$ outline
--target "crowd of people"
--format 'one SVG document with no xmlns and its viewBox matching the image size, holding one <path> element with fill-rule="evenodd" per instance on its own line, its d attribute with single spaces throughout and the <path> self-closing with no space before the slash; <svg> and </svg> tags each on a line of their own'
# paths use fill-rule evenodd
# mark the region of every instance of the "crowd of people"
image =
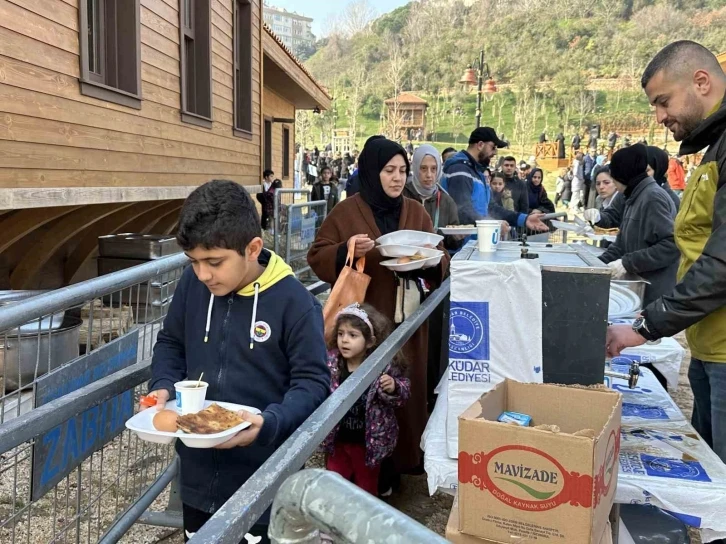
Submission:
<svg viewBox="0 0 726 544">
<path fill-rule="evenodd" d="M 607 165 L 614 154 L 599 153 L 595 148 L 591 148 L 585 153 L 575 150 L 571 166 L 567 168 L 560 169 L 557 181 L 555 201 L 558 205 L 560 201 L 574 213 L 579 213 L 586 209 L 598 207 L 598 200 L 597 179 L 598 175 Z M 649 146 L 645 143 L 637 143 L 642 147 L 647 147 L 652 161 L 650 174 L 655 176 L 660 186 L 666 190 L 678 208 L 681 196 L 685 188 L 686 173 L 683 158 L 677 155 L 671 157 L 663 150 L 654 146 Z M 627 149 L 633 146 L 627 145 L 619 149 Z M 656 165 L 659 169 L 656 176 Z M 694 164 L 691 168 L 696 169 Z"/>
<path fill-rule="evenodd" d="M 356 160 L 313 151 L 317 174 L 311 181 L 317 198 L 330 199 L 343 167 L 348 169 L 347 188 L 356 179 L 356 189 L 332 205 L 309 251 L 308 262 L 317 277 L 335 286 L 346 266 L 359 264 L 371 281 L 363 299 L 339 311 L 327 337 L 320 305 L 297 280 L 289 266 L 263 245 L 259 226 L 266 227 L 246 190 L 234 182 L 212 181 L 193 191 L 182 208 L 177 239 L 191 261 L 178 286 L 154 352 L 149 390 L 161 409 L 180 380 L 204 374 L 209 383 L 207 398 L 260 407 L 261 414 L 243 413 L 251 426 L 214 450 L 193 449 L 176 443 L 181 462 L 181 494 L 187 538 L 213 514 L 329 395 L 356 371 L 402 320 L 400 304 L 405 298 L 408 311 L 441 285 L 449 273 L 449 256 L 461 246 L 461 237 L 448 237 L 437 247 L 445 253 L 438 265 L 399 275 L 384 266 L 374 240 L 401 229 L 434 233 L 438 227 L 494 218 L 511 227 L 547 232 L 549 228 L 542 218 L 561 201 L 584 211 L 584 218 L 597 225 L 620 228 L 617 238 L 602 257 L 616 277 L 635 272 L 650 281 L 642 316 L 633 324 L 608 327 L 607 354 L 686 330 L 693 357 L 689 373 L 695 399 L 693 426 L 724 461 L 726 450 L 726 188 L 726 77 L 712 53 L 694 42 L 675 42 L 659 53 L 649 65 L 641 82 L 659 121 L 669 127 L 685 155 L 709 148 L 683 193 L 683 211 L 675 218 L 680 199 L 673 182 L 683 176 L 663 151 L 638 143 L 615 151 L 609 162 L 592 153 L 575 155 L 569 194 L 563 174 L 553 203 L 543 186 L 544 172 L 535 165 L 519 164 L 510 154 L 495 163 L 498 151 L 507 145 L 492 128 L 480 127 L 472 131 L 466 149 L 440 152 L 425 144 L 409 153 L 401 145 L 382 136 L 369 137 Z M 327 466 L 375 495 L 387 496 L 398 487 L 401 475 L 422 471 L 421 435 L 428 419 L 430 395 L 446 358 L 444 310 L 439 309 L 414 334 L 390 364 L 344 415 L 324 444 Z M 249 532 L 267 541 L 268 511 Z M 273 172 L 266 172 L 261 203 L 275 184 Z"/>
</svg>

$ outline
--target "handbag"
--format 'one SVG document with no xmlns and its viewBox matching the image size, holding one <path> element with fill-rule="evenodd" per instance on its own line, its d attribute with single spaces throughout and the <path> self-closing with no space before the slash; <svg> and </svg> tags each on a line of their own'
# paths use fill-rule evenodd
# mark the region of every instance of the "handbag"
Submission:
<svg viewBox="0 0 726 544">
<path fill-rule="evenodd" d="M 422 279 L 416 277 L 396 274 L 397 287 L 396 292 L 396 302 L 394 319 L 394 323 L 397 325 L 402 323 L 416 311 L 424 301 L 429 293 L 428 287 Z"/>
<path fill-rule="evenodd" d="M 340 310 L 356 302 L 363 304 L 371 278 L 363 272 L 365 267 L 365 257 L 359 258 L 353 267 L 355 242 L 348 241 L 348 253 L 345 264 L 332 289 L 323 311 L 326 339 L 330 341 L 330 335 L 334 332 L 336 316 Z"/>
</svg>

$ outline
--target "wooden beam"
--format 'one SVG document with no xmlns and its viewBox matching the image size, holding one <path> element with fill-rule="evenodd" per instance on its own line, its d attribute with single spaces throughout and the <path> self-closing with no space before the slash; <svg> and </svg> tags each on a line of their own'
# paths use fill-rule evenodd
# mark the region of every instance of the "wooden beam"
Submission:
<svg viewBox="0 0 726 544">
<path fill-rule="evenodd" d="M 44 207 L 56 205 L 82 205 L 181 199 L 185 198 L 198 186 L 163 187 L 93 187 L 49 188 L 3 189 L 0 193 L 0 209 L 18 209 Z"/>
<path fill-rule="evenodd" d="M 144 228 L 143 233 L 146 234 L 156 234 L 163 233 L 163 231 L 171 226 L 174 222 L 178 221 L 179 211 L 183 204 L 184 203 L 178 203 L 177 207 L 164 215 L 159 217 Z"/>
<path fill-rule="evenodd" d="M 179 206 L 179 201 L 172 201 L 170 202 L 166 202 L 161 206 L 145 213 L 133 220 L 123 226 L 123 230 L 119 230 L 118 232 L 143 233 L 145 228 L 151 223 L 157 221 L 159 217 L 165 214 Z"/>
<path fill-rule="evenodd" d="M 94 204 L 117 203 L 132 203 L 144 201 L 173 200 L 185 199 L 198 185 L 191 186 L 121 187 L 77 187 L 11 188 L 1 189 L 0 194 L 0 210 L 35 208 L 53 206 L 74 206 Z M 260 191 L 260 185 L 243 185 L 251 195 Z"/>
<path fill-rule="evenodd" d="M 77 209 L 61 218 L 55 224 L 44 236 L 33 245 L 32 250 L 27 252 L 11 273 L 10 282 L 12 289 L 29 289 L 37 275 L 46 263 L 50 261 L 58 250 L 67 242 L 90 225 L 122 208 L 128 207 L 133 204 L 121 204 L 115 203 Z"/>
<path fill-rule="evenodd" d="M 20 210 L 6 217 L 0 221 L 0 232 L 2 235 L 0 238 L 0 255 L 16 242 L 36 229 L 60 217 L 70 213 L 78 209 L 78 206 L 60 206 L 58 207 L 49 207 L 40 209 L 26 210 Z"/>
<path fill-rule="evenodd" d="M 123 226 L 145 213 L 163 206 L 166 202 L 140 202 L 119 210 L 87 227 L 80 235 L 80 241 L 66 261 L 64 268 L 64 278 L 66 283 L 71 283 L 76 274 L 93 255 L 98 247 L 98 236 L 121 233 Z"/>
<path fill-rule="evenodd" d="M 179 223 L 178 218 L 176 222 L 174 222 L 168 229 L 167 228 L 163 234 L 167 235 L 171 235 L 175 233 L 178 228 Z"/>
</svg>

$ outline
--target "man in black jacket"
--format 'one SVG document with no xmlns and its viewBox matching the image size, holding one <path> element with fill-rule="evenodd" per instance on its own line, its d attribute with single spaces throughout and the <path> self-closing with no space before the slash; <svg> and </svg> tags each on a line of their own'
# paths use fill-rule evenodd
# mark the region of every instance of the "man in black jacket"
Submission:
<svg viewBox="0 0 726 544">
<path fill-rule="evenodd" d="M 694 395 L 693 426 L 721 459 L 726 461 L 726 77 L 716 58 L 708 49 L 692 41 L 678 41 L 667 46 L 652 59 L 645 71 L 641 83 L 655 111 L 658 122 L 670 129 L 675 140 L 681 142 L 680 155 L 690 155 L 709 147 L 699 166 L 692 175 L 683 199 L 685 209 L 678 215 L 675 225 L 675 238 L 682 255 L 678 274 L 679 282 L 673 290 L 646 307 L 633 326 L 613 326 L 608 329 L 607 350 L 609 355 L 614 356 L 624 349 L 675 334 L 685 329 L 692 356 L 689 372 L 689 379 Z"/>
<path fill-rule="evenodd" d="M 517 168 L 516 159 L 512 156 L 508 156 L 503 159 L 502 167 L 502 171 L 505 177 L 505 190 L 510 191 L 514 204 L 514 211 L 525 214 L 529 213 L 529 206 L 526 182 L 520 179 L 517 174 Z"/>
</svg>

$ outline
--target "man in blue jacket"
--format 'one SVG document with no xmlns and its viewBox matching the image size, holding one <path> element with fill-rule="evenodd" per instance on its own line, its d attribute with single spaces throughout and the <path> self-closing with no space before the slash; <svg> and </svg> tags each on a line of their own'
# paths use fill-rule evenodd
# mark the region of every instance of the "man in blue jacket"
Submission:
<svg viewBox="0 0 726 544">
<path fill-rule="evenodd" d="M 258 215 L 251 198 L 243 187 L 231 181 L 212 181 L 197 188 L 187 199 L 181 211 L 177 241 L 192 263 L 183 273 L 154 349 L 149 395 L 157 398 L 156 409 L 162 409 L 175 394 L 175 382 L 197 378 L 203 373 L 208 386 L 206 400 L 228 402 L 258 408 L 262 414 L 243 413 L 243 417 L 252 425 L 215 449 L 193 449 L 177 440 L 176 449 L 181 461 L 181 493 L 184 528 L 188 536 L 195 533 L 308 417 L 329 395 L 330 375 L 327 365 L 321 305 L 295 277 L 291 269 L 279 256 L 263 248 Z M 269 510 L 249 532 L 261 544 L 268 543 Z"/>
<path fill-rule="evenodd" d="M 441 185 L 452 197 L 457 204 L 460 224 L 467 225 L 488 217 L 505 221 L 512 227 L 525 227 L 530 230 L 545 232 L 550 229 L 541 221 L 542 213 L 525 214 L 511 211 L 491 202 L 491 190 L 484 174 L 484 170 L 497 153 L 497 149 L 507 147 L 506 143 L 498 138 L 494 129 L 487 127 L 479 127 L 472 132 L 467 149 L 461 151 L 446 161 Z"/>
</svg>

